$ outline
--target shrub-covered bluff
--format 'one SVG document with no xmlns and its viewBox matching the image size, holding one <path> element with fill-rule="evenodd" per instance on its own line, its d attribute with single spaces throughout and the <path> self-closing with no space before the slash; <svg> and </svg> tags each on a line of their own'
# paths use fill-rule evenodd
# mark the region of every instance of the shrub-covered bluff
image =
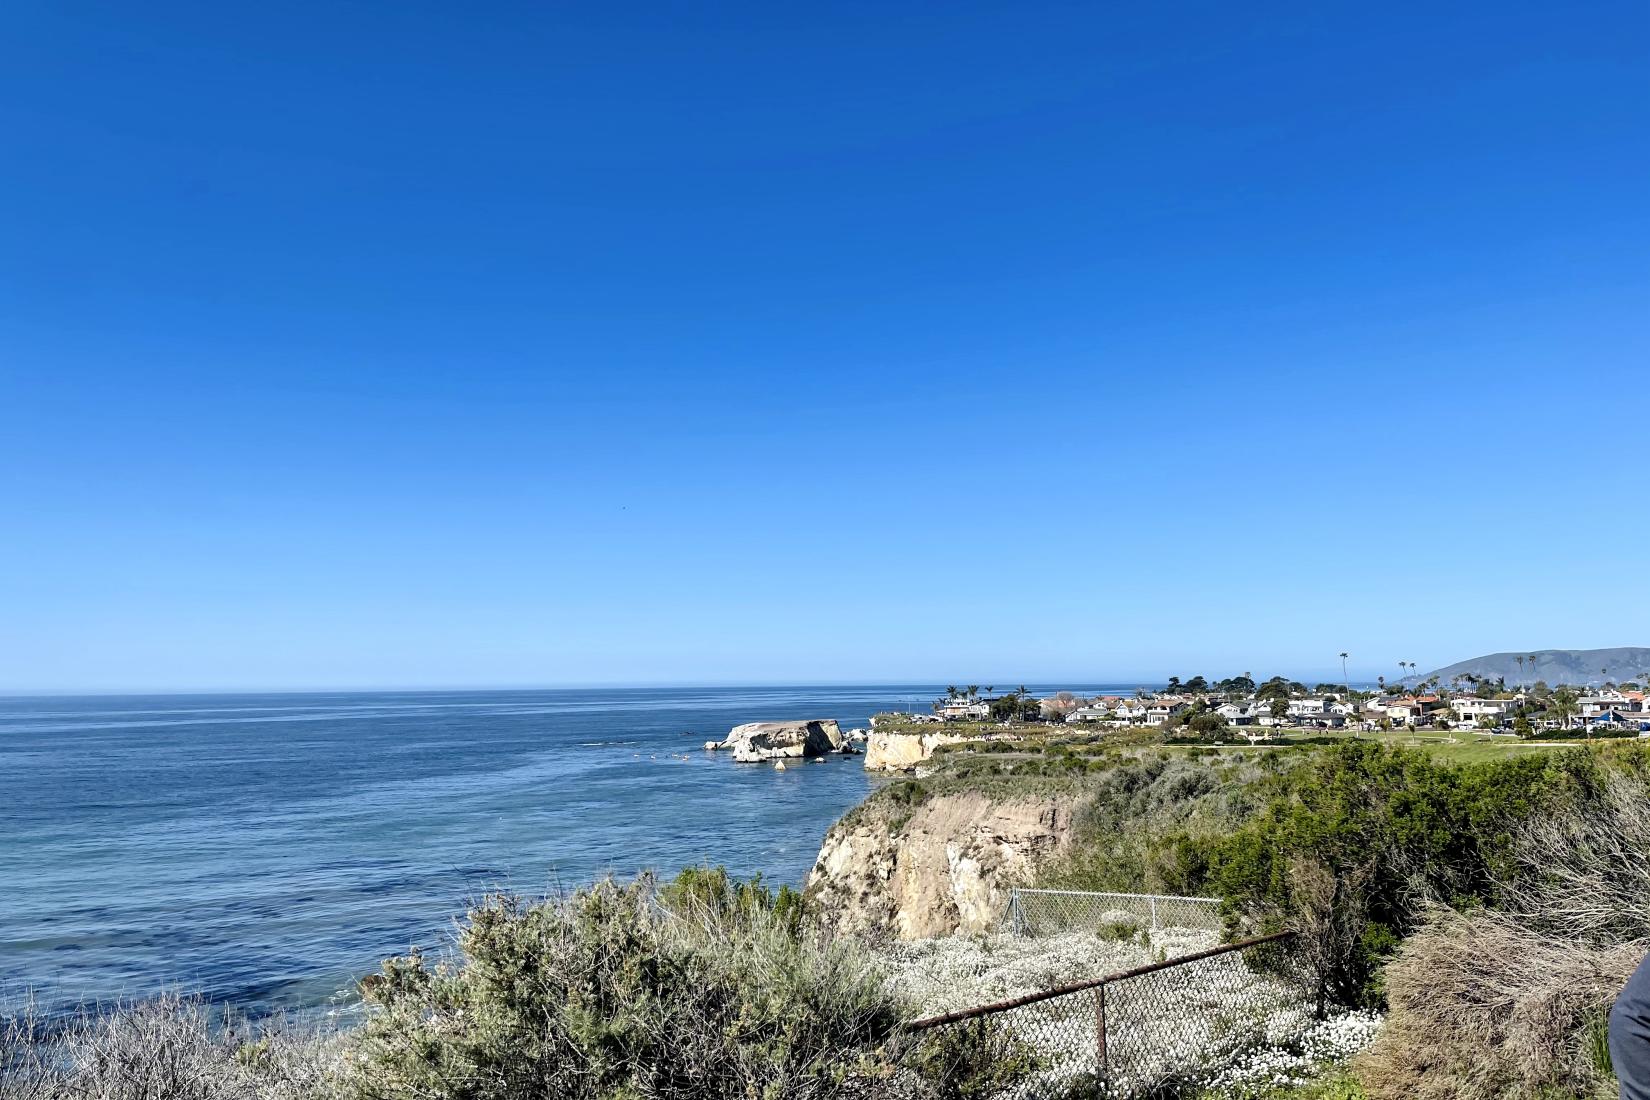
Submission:
<svg viewBox="0 0 1650 1100">
<path fill-rule="evenodd" d="M 1418 750 L 1351 738 L 1257 749 L 1164 745 L 1162 735 L 1049 735 L 940 746 L 917 778 L 892 782 L 831 830 L 810 880 L 808 897 L 837 928 L 911 936 L 978 927 L 978 911 L 1003 899 L 1011 885 L 1218 896 L 1232 933 L 1300 927 L 1310 961 L 1332 998 L 1389 1014 L 1383 1038 L 1355 1067 L 1363 1088 L 1374 1097 L 1572 1097 L 1613 1095 L 1601 1032 L 1610 1001 L 1650 944 L 1650 748 L 1640 744 L 1548 749 L 1459 762 Z"/>
<path fill-rule="evenodd" d="M 0 1099 L 496 1100 L 512 1098 L 994 1097 L 1036 1069 L 1010 1039 L 989 1030 L 911 1036 L 903 1021 L 971 999 L 948 975 L 949 960 L 982 975 L 981 997 L 1115 968 L 1133 947 L 1092 943 L 1047 944 L 1047 960 L 1009 954 L 988 939 L 879 948 L 878 939 L 984 928 L 1012 884 L 1220 896 L 1230 934 L 1293 926 L 1322 991 L 1342 1005 L 1386 1014 L 1379 1040 L 1344 1069 L 1289 1096 L 1551 1099 L 1608 1095 L 1610 1070 L 1600 1040 L 1604 1009 L 1650 939 L 1650 751 L 1632 743 L 1459 764 L 1398 747 L 1354 740 L 1258 750 L 1171 746 L 1150 735 L 1075 735 L 942 746 L 921 778 L 890 782 L 831 830 L 805 895 L 692 870 L 666 886 L 602 884 L 557 901 L 492 898 L 471 912 L 449 957 L 393 959 L 363 985 L 365 1024 L 344 1034 L 308 1035 L 271 1028 L 215 1027 L 205 1009 L 185 1003 L 149 1005 L 46 1034 L 22 1016 L 0 1035 Z M 1330 1027 L 1305 1026 L 1292 1048 L 1265 1053 L 1210 1095 L 1270 1096 L 1367 1041 L 1370 1017 L 1351 1015 Z"/>
</svg>

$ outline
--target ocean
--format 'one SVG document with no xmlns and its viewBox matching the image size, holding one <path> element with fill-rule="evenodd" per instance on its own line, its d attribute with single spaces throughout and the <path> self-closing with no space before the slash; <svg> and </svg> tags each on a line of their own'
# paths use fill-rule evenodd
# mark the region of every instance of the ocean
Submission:
<svg viewBox="0 0 1650 1100">
<path fill-rule="evenodd" d="M 876 784 L 854 756 L 780 770 L 703 751 L 702 743 L 745 721 L 833 717 L 848 730 L 879 710 L 925 707 L 935 687 L 881 687 L 629 689 L 0 699 L 0 997 L 31 994 L 47 1012 L 178 988 L 254 1012 L 324 1009 L 387 955 L 450 945 L 454 919 L 471 899 L 500 888 L 532 894 L 569 890 L 603 876 L 722 863 L 734 874 L 801 885 L 827 828 Z"/>
</svg>

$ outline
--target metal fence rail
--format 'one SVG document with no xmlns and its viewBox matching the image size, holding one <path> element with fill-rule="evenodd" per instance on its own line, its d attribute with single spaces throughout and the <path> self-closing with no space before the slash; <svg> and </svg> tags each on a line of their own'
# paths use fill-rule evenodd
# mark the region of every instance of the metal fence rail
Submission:
<svg viewBox="0 0 1650 1100">
<path fill-rule="evenodd" d="M 1296 1032 L 1310 1016 L 1314 998 L 1289 943 L 1296 933 L 1288 932 L 1243 941 L 1003 1001 L 914 1021 L 907 1027 L 918 1034 L 953 1028 L 971 1028 L 967 1040 L 993 1044 L 1004 1064 L 1015 1067 L 1014 1081 L 996 1100 L 1049 1100 L 1086 1097 L 1120 1100 L 1198 1095 L 1248 1052 L 1280 1033 Z"/>
<path fill-rule="evenodd" d="M 1219 899 L 1119 893 L 1105 893 L 1017 888 L 1011 891 L 1007 909 L 1008 928 L 1018 935 L 1045 936 L 1074 931 L 1103 931 L 1114 935 L 1132 928 L 1155 932 L 1167 928 L 1219 931 L 1222 927 Z"/>
</svg>

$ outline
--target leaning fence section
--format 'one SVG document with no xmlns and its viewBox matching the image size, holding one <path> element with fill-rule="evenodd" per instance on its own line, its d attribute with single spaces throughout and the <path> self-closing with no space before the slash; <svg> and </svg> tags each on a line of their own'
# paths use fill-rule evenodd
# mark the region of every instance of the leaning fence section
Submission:
<svg viewBox="0 0 1650 1100">
<path fill-rule="evenodd" d="M 1218 933 L 1222 925 L 1219 899 L 1119 893 L 1108 893 L 1018 888 L 1011 891 L 1006 914 L 1008 930 L 1020 935 L 1049 936 L 1080 930 L 1115 935 L 1133 930 L 1160 931 L 1174 928 Z"/>
<path fill-rule="evenodd" d="M 1250 1052 L 1302 1033 L 1312 1017 L 1313 997 L 1292 946 L 1293 932 L 1248 940 L 992 1004 L 917 1021 L 911 1030 L 986 1046 L 1015 1081 L 994 1100 L 1065 1100 L 1081 1096 L 1110 1100 L 1195 1096 L 1220 1086 L 1222 1078 Z"/>
</svg>

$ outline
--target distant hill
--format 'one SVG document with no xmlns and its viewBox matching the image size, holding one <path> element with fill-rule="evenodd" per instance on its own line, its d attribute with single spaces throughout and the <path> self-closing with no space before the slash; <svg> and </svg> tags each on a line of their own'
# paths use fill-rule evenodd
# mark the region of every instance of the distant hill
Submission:
<svg viewBox="0 0 1650 1100">
<path fill-rule="evenodd" d="M 1578 685 L 1608 681 L 1644 680 L 1650 673 L 1650 647 L 1619 647 L 1587 650 L 1542 650 L 1496 653 L 1449 665 L 1418 677 L 1407 677 L 1401 682 L 1414 684 L 1434 677 L 1447 686 L 1453 677 L 1469 674 L 1493 680 L 1503 676 L 1509 685 L 1543 680 L 1550 684 L 1566 683 Z M 1525 658 L 1522 667 L 1518 661 L 1519 657 Z"/>
</svg>

